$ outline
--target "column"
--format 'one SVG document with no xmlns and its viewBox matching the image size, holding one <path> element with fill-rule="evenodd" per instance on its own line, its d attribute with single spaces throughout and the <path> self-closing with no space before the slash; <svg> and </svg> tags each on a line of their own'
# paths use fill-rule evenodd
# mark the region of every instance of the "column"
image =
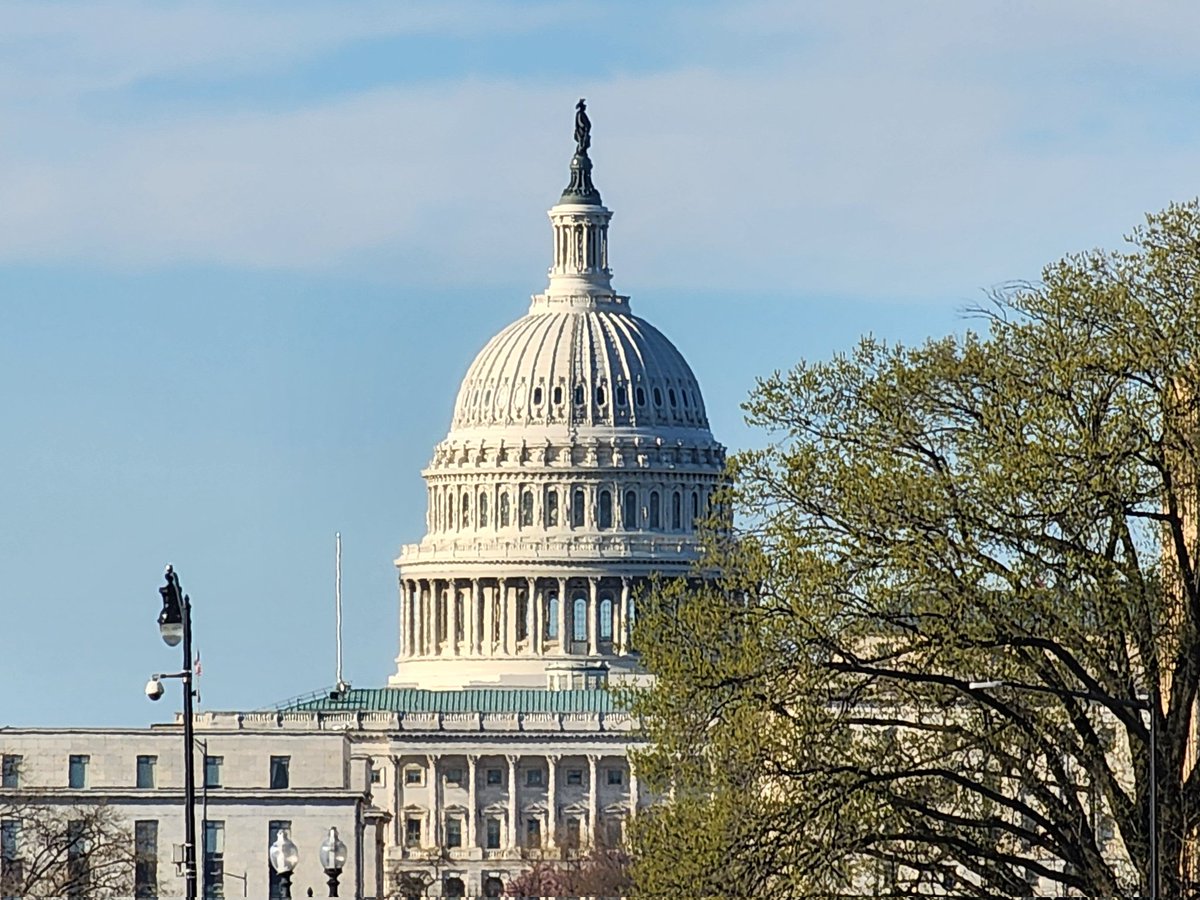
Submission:
<svg viewBox="0 0 1200 900">
<path fill-rule="evenodd" d="M 614 629 L 618 643 L 617 654 L 627 654 L 630 642 L 628 609 L 630 600 L 630 583 L 628 578 L 622 578 L 621 594 L 619 608 L 619 629 Z"/>
<path fill-rule="evenodd" d="M 517 846 L 517 818 L 518 814 L 517 797 L 517 770 L 516 766 L 518 758 L 516 755 L 507 755 L 508 767 L 508 816 L 509 820 L 508 827 L 508 839 L 506 843 L 508 851 L 514 851 Z"/>
<path fill-rule="evenodd" d="M 598 578 L 592 577 L 588 579 L 589 591 L 587 606 L 587 651 L 589 655 L 594 656 L 598 654 L 597 626 L 598 622 L 597 596 L 598 592 Z"/>
<path fill-rule="evenodd" d="M 468 641 L 468 655 L 475 656 L 479 654 L 479 618 L 481 613 L 480 606 L 480 584 L 478 578 L 472 578 L 471 583 L 471 591 L 469 601 L 469 610 L 465 610 L 468 614 L 468 627 L 466 636 Z"/>
<path fill-rule="evenodd" d="M 478 845 L 476 830 L 477 826 L 477 769 L 478 755 L 468 755 L 467 759 L 468 765 L 468 806 L 466 846 L 473 849 Z"/>
<path fill-rule="evenodd" d="M 427 753 L 427 777 L 429 781 L 431 818 L 429 833 L 429 846 L 440 847 L 441 843 L 441 814 L 440 781 L 437 771 L 437 761 L 435 756 Z"/>
<path fill-rule="evenodd" d="M 598 827 L 598 766 L 599 756 L 594 754 L 588 754 L 589 774 L 588 819 L 588 834 L 590 846 L 595 847 Z"/>
<path fill-rule="evenodd" d="M 526 654 L 535 655 L 538 651 L 538 580 L 534 578 L 527 578 L 526 611 L 526 634 L 530 636 L 526 646 Z"/>
<path fill-rule="evenodd" d="M 393 820 L 393 844 L 397 846 L 403 846 L 404 840 L 404 823 L 403 819 L 404 799 L 403 773 L 399 756 L 391 756 L 393 771 L 393 795 L 394 799 Z"/>
<path fill-rule="evenodd" d="M 403 658 L 409 656 L 408 649 L 409 630 L 408 619 L 409 605 L 407 593 L 407 583 L 402 577 L 399 581 L 399 599 L 400 603 L 399 628 L 399 656 Z"/>
<path fill-rule="evenodd" d="M 458 656 L 458 643 L 457 638 L 458 618 L 457 614 L 458 600 L 458 591 L 457 578 L 448 580 L 447 601 L 447 635 L 449 656 Z"/>
<path fill-rule="evenodd" d="M 557 769 L 560 758 L 559 754 L 546 754 L 548 773 L 547 798 L 547 832 L 545 844 L 547 849 L 552 850 L 556 849 L 557 815 L 556 783 L 557 777 Z"/>
<path fill-rule="evenodd" d="M 495 603 L 494 588 L 489 587 L 483 591 L 484 603 L 483 601 L 482 618 L 483 632 L 481 643 L 482 655 L 489 657 L 493 655 L 493 647 L 492 638 L 494 633 L 495 623 L 494 619 L 495 613 Z"/>
<path fill-rule="evenodd" d="M 499 615 L 499 651 L 501 655 L 506 655 L 509 651 L 508 640 L 509 618 L 509 587 L 507 578 L 498 578 L 497 596 L 498 602 L 497 606 Z"/>
<path fill-rule="evenodd" d="M 509 583 L 506 579 L 505 600 L 505 612 L 507 628 L 505 634 L 505 641 L 506 653 L 515 655 L 517 651 L 517 588 L 515 583 Z"/>
<path fill-rule="evenodd" d="M 628 761 L 629 769 L 629 782 L 631 818 L 637 816 L 640 791 L 640 786 L 633 760 L 629 757 Z"/>
<path fill-rule="evenodd" d="M 557 631 L 559 640 L 560 652 L 567 653 L 570 641 L 566 631 L 566 612 L 568 600 L 567 595 L 567 582 L 565 578 L 558 578 L 558 587 Z"/>
</svg>

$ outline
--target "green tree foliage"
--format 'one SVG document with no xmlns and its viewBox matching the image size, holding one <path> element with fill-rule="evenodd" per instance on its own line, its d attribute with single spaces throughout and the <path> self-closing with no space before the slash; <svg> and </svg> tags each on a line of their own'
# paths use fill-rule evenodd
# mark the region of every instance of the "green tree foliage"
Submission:
<svg viewBox="0 0 1200 900">
<path fill-rule="evenodd" d="M 1096 897 L 1141 896 L 1149 867 L 1149 715 L 1131 706 L 1147 695 L 1156 710 L 1162 897 L 1199 896 L 1193 840 L 1200 825 L 1200 771 L 1188 762 L 1200 669 L 1200 576 L 1197 572 L 1197 475 L 1200 471 L 1200 203 L 1191 202 L 1148 217 L 1123 253 L 1081 253 L 1046 268 L 1041 283 L 1007 287 L 976 313 L 982 332 L 898 348 L 867 338 L 848 354 L 762 379 L 746 405 L 749 422 L 764 431 L 766 448 L 733 458 L 730 495 L 743 525 L 734 536 L 712 538 L 704 565 L 724 574 L 701 588 L 673 584 L 653 594 L 637 624 L 636 641 L 657 685 L 633 699 L 653 747 L 638 758 L 639 773 L 668 800 L 639 818 L 634 833 L 637 886 L 648 895 L 803 897 L 826 892 L 906 893 L 941 890 L 960 896 L 1026 896 L 1034 879 L 1059 893 Z M 1097 698 L 969 686 L 993 678 Z"/>
</svg>

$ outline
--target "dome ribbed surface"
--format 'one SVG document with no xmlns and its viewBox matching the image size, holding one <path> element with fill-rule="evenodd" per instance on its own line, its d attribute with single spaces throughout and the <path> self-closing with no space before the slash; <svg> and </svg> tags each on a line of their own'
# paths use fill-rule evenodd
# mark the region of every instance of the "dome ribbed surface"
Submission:
<svg viewBox="0 0 1200 900">
<path fill-rule="evenodd" d="M 457 398 L 451 430 L 529 423 L 560 424 L 577 427 L 662 427 L 709 431 L 700 388 L 690 367 L 672 343 L 652 325 L 622 309 L 608 307 L 532 312 L 503 329 L 485 346 L 469 368 Z"/>
</svg>

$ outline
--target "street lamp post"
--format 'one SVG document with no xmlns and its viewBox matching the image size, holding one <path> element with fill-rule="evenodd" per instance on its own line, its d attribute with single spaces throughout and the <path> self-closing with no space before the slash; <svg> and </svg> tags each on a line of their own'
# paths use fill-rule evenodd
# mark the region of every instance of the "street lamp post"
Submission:
<svg viewBox="0 0 1200 900">
<path fill-rule="evenodd" d="M 1157 711 L 1151 698 L 1124 699 L 1093 692 L 1054 688 L 1047 686 L 1000 680 L 969 682 L 966 688 L 975 691 L 1005 687 L 1028 692 L 1048 694 L 1060 697 L 1071 697 L 1104 704 L 1112 704 L 1149 713 L 1149 763 L 1148 768 L 1149 788 L 1148 833 L 1149 853 L 1149 900 L 1159 900 L 1159 868 L 1157 822 Z"/>
<path fill-rule="evenodd" d="M 347 847 L 340 839 L 336 828 L 331 828 L 327 838 L 318 851 L 321 865 L 328 879 L 327 883 L 329 890 L 328 897 L 333 898 L 339 897 L 338 882 L 347 858 Z"/>
<path fill-rule="evenodd" d="M 269 849 L 268 853 L 270 865 L 280 877 L 281 896 L 285 900 L 291 900 L 291 879 L 299 859 L 298 847 L 291 840 L 286 830 L 282 829 L 276 833 L 276 839 Z"/>
<path fill-rule="evenodd" d="M 196 900 L 197 876 L 197 850 L 195 820 L 195 785 L 193 735 L 193 707 L 192 634 L 190 598 L 180 590 L 178 578 L 172 567 L 168 565 L 165 572 L 166 584 L 159 589 L 162 600 L 162 608 L 158 620 L 161 637 L 168 646 L 174 647 L 182 642 L 183 666 L 181 672 L 155 675 L 146 686 L 147 696 L 154 701 L 162 697 L 161 678 L 181 679 L 183 683 L 184 794 L 185 812 L 184 871 L 186 900 Z"/>
</svg>

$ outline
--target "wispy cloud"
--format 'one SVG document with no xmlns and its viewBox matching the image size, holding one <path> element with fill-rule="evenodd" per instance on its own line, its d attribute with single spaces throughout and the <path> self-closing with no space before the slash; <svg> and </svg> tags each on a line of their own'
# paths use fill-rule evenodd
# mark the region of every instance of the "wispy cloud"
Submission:
<svg viewBox="0 0 1200 900">
<path fill-rule="evenodd" d="M 777 2 L 708 7 L 647 23 L 696 48 L 697 62 L 597 77 L 581 60 L 579 80 L 561 84 L 495 70 L 426 84 L 403 83 L 318 98 L 285 110 L 207 110 L 116 122 L 68 100 L 169 72 L 274 66 L 389 32 L 537 31 L 548 39 L 568 40 L 595 11 L 584 7 L 427 6 L 300 4 L 285 12 L 258 4 L 19 6 L 0 57 L 23 73 L 18 90 L 60 90 L 62 99 L 43 108 L 10 90 L 0 97 L 5 136 L 0 154 L 0 261 L 72 261 L 139 267 L 178 262 L 301 269 L 370 266 L 404 282 L 494 283 L 543 265 L 543 212 L 565 180 L 573 99 L 585 93 L 595 110 L 597 180 L 617 214 L 613 248 L 621 284 L 911 294 L 966 291 L 1010 277 L 1034 276 L 1040 263 L 1077 246 L 1111 241 L 1145 210 L 1196 192 L 1200 133 L 1190 125 L 1200 64 L 1185 48 L 1200 23 L 1200 12 L 1158 4 L 1079 3 L 851 3 L 825 7 Z"/>
</svg>

